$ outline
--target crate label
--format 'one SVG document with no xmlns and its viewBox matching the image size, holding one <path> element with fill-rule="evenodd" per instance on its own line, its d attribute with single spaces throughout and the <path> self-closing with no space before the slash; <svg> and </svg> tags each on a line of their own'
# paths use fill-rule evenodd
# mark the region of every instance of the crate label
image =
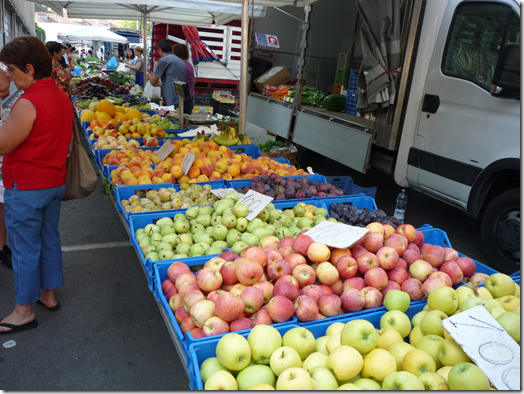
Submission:
<svg viewBox="0 0 524 394">
<path fill-rule="evenodd" d="M 184 175 L 188 175 L 187 174 L 193 163 L 196 157 L 196 155 L 190 152 L 187 152 L 184 156 L 181 166 L 183 170 Z"/>
<path fill-rule="evenodd" d="M 225 189 L 212 189 L 211 192 L 214 195 L 222 199 L 223 198 L 228 194 L 232 192 L 234 192 L 241 198 L 245 195 L 241 193 L 238 193 L 235 189 L 231 188 L 227 188 Z"/>
<path fill-rule="evenodd" d="M 479 305 L 442 321 L 443 327 L 468 356 L 486 375 L 497 390 L 520 390 L 520 347 L 484 307 Z"/>
<path fill-rule="evenodd" d="M 156 154 L 162 161 L 166 159 L 171 153 L 175 148 L 172 144 L 171 140 L 167 140 L 160 148 L 156 153 Z"/>
<path fill-rule="evenodd" d="M 252 190 L 249 190 L 247 194 L 242 197 L 236 204 L 243 204 L 247 206 L 249 210 L 249 213 L 246 218 L 249 222 L 254 219 L 260 214 L 260 212 L 274 199 L 270 197 L 259 193 Z"/>
<path fill-rule="evenodd" d="M 342 223 L 339 223 L 324 221 L 309 230 L 305 234 L 309 236 L 316 242 L 321 242 L 329 246 L 341 249 L 347 248 L 351 246 L 366 234 L 370 229 L 347 225 Z"/>
</svg>

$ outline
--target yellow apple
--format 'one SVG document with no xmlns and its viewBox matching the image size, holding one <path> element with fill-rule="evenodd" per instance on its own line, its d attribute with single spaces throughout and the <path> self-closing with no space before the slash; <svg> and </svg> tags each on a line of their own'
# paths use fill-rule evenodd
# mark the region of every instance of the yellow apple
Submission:
<svg viewBox="0 0 524 394">
<path fill-rule="evenodd" d="M 481 298 L 486 299 L 493 299 L 493 297 L 489 291 L 484 287 L 479 287 L 477 290 Z"/>
<path fill-rule="evenodd" d="M 416 325 L 411 331 L 409 337 L 409 341 L 411 345 L 416 346 L 416 345 L 424 336 L 420 328 L 420 325 Z"/>
<path fill-rule="evenodd" d="M 444 366 L 436 371 L 436 373 L 442 376 L 447 380 L 448 378 L 449 371 L 451 370 L 452 366 Z"/>
<path fill-rule="evenodd" d="M 513 295 L 509 295 L 498 298 L 498 300 L 502 305 L 505 311 L 513 311 L 514 308 L 518 305 L 520 305 L 520 299 L 517 297 Z"/>
<path fill-rule="evenodd" d="M 341 341 L 340 340 L 341 336 L 341 332 L 338 332 L 330 337 L 327 341 L 325 345 L 326 349 L 330 355 L 336 348 L 337 348 L 341 345 Z"/>
<path fill-rule="evenodd" d="M 410 351 L 416 349 L 414 346 L 405 342 L 397 342 L 393 344 L 388 348 L 388 352 L 394 356 L 397 364 L 397 371 L 401 371 L 401 365 L 403 357 Z"/>
<path fill-rule="evenodd" d="M 326 335 L 333 335 L 338 333 L 342 331 L 345 325 L 346 324 L 341 322 L 337 322 L 332 324 L 327 328 L 326 333 Z"/>
<path fill-rule="evenodd" d="M 327 363 L 328 355 L 319 352 L 315 352 L 311 354 L 303 361 L 302 367 L 303 369 L 310 370 L 316 366 L 327 367 Z"/>
<path fill-rule="evenodd" d="M 364 362 L 361 354 L 353 347 L 345 345 L 341 345 L 332 352 L 328 357 L 327 365 L 328 369 L 332 371 L 338 381 L 345 381 L 353 378 L 361 372 Z"/>
<path fill-rule="evenodd" d="M 395 357 L 385 349 L 374 348 L 364 359 L 361 375 L 362 374 L 362 378 L 373 378 L 380 382 L 384 380 L 386 376 L 394 372 L 397 372 L 397 366 Z"/>
<path fill-rule="evenodd" d="M 409 372 L 417 376 L 427 372 L 436 372 L 436 366 L 435 362 L 432 357 L 428 353 L 424 351 L 419 349 L 415 349 L 407 353 L 403 358 L 401 367 L 403 371 Z"/>
<path fill-rule="evenodd" d="M 453 366 L 459 363 L 464 362 L 471 362 L 470 358 L 466 354 L 462 349 L 451 337 L 440 342 L 438 352 L 438 358 L 440 362 L 443 366 Z"/>
<path fill-rule="evenodd" d="M 404 342 L 402 337 L 398 331 L 391 327 L 386 327 L 378 331 L 377 348 L 388 350 L 390 346 L 394 343 L 399 342 Z"/>
</svg>

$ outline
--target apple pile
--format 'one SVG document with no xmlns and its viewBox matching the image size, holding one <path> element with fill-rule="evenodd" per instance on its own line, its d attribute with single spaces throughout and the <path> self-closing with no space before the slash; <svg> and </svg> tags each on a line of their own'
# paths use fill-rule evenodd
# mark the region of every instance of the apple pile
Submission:
<svg viewBox="0 0 524 394">
<path fill-rule="evenodd" d="M 253 328 L 247 337 L 237 334 L 227 334 L 218 341 L 215 350 L 216 357 L 205 359 L 200 366 L 200 374 L 204 390 L 338 390 L 491 390 L 490 383 L 485 373 L 469 359 L 460 346 L 443 330 L 440 318 L 430 315 L 436 311 L 421 311 L 410 319 L 403 311 L 391 310 L 386 313 L 376 322 L 377 328 L 370 322 L 363 319 L 350 320 L 346 323 L 336 322 L 327 327 L 324 335 L 317 338 L 305 327 L 292 328 L 282 336 L 274 327 L 261 325 Z"/>
</svg>

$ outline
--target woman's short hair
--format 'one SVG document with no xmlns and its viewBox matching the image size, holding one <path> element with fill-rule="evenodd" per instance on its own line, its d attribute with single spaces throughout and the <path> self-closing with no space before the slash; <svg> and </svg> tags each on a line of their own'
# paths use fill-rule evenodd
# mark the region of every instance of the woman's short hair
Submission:
<svg viewBox="0 0 524 394">
<path fill-rule="evenodd" d="M 50 53 L 45 44 L 39 39 L 34 36 L 28 35 L 24 35 L 15 38 L 4 46 L 0 52 L 0 61 L 6 64 L 10 64 L 17 65 L 22 72 L 27 72 L 26 64 L 31 64 L 34 69 L 34 79 L 37 80 L 50 77 L 52 70 L 52 58 Z"/>
<path fill-rule="evenodd" d="M 140 46 L 135 46 L 134 49 L 135 53 L 138 52 L 141 54 L 143 53 L 143 48 Z"/>
<path fill-rule="evenodd" d="M 188 47 L 184 44 L 183 44 L 180 43 L 174 46 L 173 47 L 173 53 L 181 59 L 184 60 L 189 60 L 189 52 Z"/>
<path fill-rule="evenodd" d="M 165 53 L 172 52 L 172 42 L 168 39 L 162 39 L 158 42 L 157 47 L 157 49 L 159 49 L 163 51 Z"/>
<path fill-rule="evenodd" d="M 61 43 L 54 41 L 48 41 L 46 44 L 46 46 L 51 56 L 52 56 L 56 53 L 60 53 L 61 51 L 64 47 Z"/>
</svg>

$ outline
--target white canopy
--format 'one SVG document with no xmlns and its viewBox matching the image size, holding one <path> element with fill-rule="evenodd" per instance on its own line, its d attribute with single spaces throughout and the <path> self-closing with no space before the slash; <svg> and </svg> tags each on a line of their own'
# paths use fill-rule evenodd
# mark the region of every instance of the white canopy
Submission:
<svg viewBox="0 0 524 394">
<path fill-rule="evenodd" d="M 311 4 L 317 0 L 249 0 L 249 4 L 253 1 L 255 5 L 260 6 L 277 7 L 288 6 L 303 7 Z M 233 3 L 238 3 L 240 0 L 213 0 L 213 1 Z"/>
<path fill-rule="evenodd" d="M 97 26 L 89 26 L 89 27 L 74 31 L 67 34 L 67 38 L 72 41 L 102 41 L 106 42 L 127 43 L 127 39 L 124 37 L 101 27 Z"/>
</svg>

